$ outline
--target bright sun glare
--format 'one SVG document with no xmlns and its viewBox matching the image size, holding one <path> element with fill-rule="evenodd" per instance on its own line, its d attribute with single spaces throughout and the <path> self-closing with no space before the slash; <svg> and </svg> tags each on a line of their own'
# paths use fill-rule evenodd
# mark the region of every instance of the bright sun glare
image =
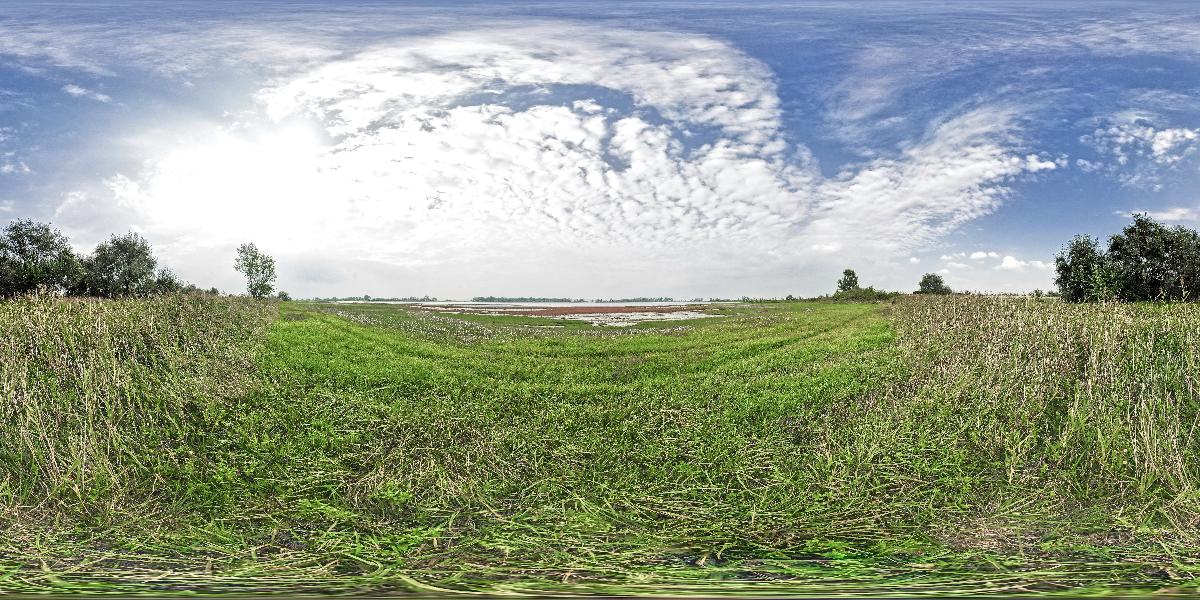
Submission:
<svg viewBox="0 0 1200 600">
<path fill-rule="evenodd" d="M 321 165 L 327 151 L 315 129 L 308 124 L 290 123 L 233 129 L 222 128 L 184 136 L 185 141 L 152 166 L 154 175 L 135 194 L 155 226 L 181 232 L 202 231 L 207 239 L 219 238 L 228 243 L 234 243 L 251 235 L 281 249 L 312 242 L 311 237 L 329 229 L 318 216 L 327 214 L 318 204 L 331 185 L 329 174 Z"/>
</svg>

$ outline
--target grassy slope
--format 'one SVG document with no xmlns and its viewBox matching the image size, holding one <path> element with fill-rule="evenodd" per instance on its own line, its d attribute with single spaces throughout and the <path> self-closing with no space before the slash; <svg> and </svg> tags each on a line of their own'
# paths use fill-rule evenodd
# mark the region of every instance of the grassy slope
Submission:
<svg viewBox="0 0 1200 600">
<path fill-rule="evenodd" d="M 1029 357 L 1009 356 L 1007 364 L 976 364 L 982 340 L 954 340 L 920 326 L 950 313 L 923 315 L 916 304 L 903 308 L 900 321 L 908 342 L 898 344 L 887 308 L 869 305 L 787 304 L 747 307 L 733 317 L 659 326 L 652 331 L 539 329 L 411 313 L 393 306 L 324 306 L 286 303 L 259 357 L 260 386 L 222 405 L 219 420 L 191 432 L 186 444 L 198 454 L 146 500 L 150 517 L 137 524 L 93 514 L 35 540 L 13 540 L 4 553 L 91 558 L 90 574 L 122 573 L 125 586 L 154 578 L 148 587 L 310 584 L 326 588 L 358 586 L 526 587 L 586 583 L 592 589 L 652 590 L 664 581 L 737 579 L 723 589 L 765 590 L 747 579 L 791 578 L 784 589 L 822 593 L 902 585 L 909 591 L 996 589 L 1028 580 L 1150 582 L 1190 577 L 1192 540 L 1178 534 L 1180 520 L 1196 513 L 1188 490 L 1152 482 L 1116 493 L 1104 485 L 1126 475 L 1073 464 L 1069 473 L 1029 462 L 1054 455 L 1045 448 L 1021 452 L 1026 435 L 1000 417 L 1015 380 L 1003 374 Z M 59 585 L 22 567 L 8 577 L 15 589 L 47 585 L 76 590 L 88 576 L 62 574 Z M 52 570 L 78 569 L 76 562 L 51 560 Z M 1054 380 L 1053 390 L 1077 389 L 1078 385 Z"/>
<path fill-rule="evenodd" d="M 273 494 L 314 499 L 314 488 L 328 491 L 318 499 L 329 511 L 351 518 L 355 531 L 416 531 L 427 543 L 417 563 L 459 570 L 465 563 L 510 572 L 522 567 L 554 573 L 615 573 L 649 563 L 791 546 L 818 533 L 795 519 L 815 510 L 795 477 L 805 470 L 783 421 L 863 392 L 880 364 L 862 357 L 890 341 L 891 332 L 872 306 L 794 307 L 798 314 L 772 312 L 735 322 L 698 324 L 690 331 L 673 329 L 664 334 L 615 331 L 597 335 L 561 335 L 486 328 L 450 319 L 418 319 L 415 328 L 433 339 L 396 333 L 415 326 L 401 314 L 376 314 L 373 327 L 294 309 L 273 331 L 267 368 L 277 386 L 265 394 L 262 410 L 288 411 L 268 418 L 295 426 L 267 442 L 274 465 L 286 465 L 286 488 Z M 316 455 L 332 459 L 316 463 L 295 458 Z"/>
</svg>

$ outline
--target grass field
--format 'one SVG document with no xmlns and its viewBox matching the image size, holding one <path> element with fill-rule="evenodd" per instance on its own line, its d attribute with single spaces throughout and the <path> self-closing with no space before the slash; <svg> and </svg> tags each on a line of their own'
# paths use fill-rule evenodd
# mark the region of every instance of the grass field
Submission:
<svg viewBox="0 0 1200 600">
<path fill-rule="evenodd" d="M 272 304 L 191 297 L 112 302 L 25 299 L 1 304 L 0 590 L 33 591 L 512 590 L 619 592 L 732 591 L 761 594 L 907 594 L 1154 589 L 1195 593 L 1200 543 L 1200 307 L 1193 305 L 1077 305 L 998 298 L 903 299 L 895 304 L 776 303 L 739 305 L 727 317 L 615 327 L 534 327 L 531 318 L 434 315 L 393 305 Z"/>
</svg>

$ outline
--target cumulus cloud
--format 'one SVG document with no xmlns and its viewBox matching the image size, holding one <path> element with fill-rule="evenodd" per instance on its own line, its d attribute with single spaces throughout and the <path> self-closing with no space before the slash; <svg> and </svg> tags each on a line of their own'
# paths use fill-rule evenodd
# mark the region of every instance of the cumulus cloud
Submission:
<svg viewBox="0 0 1200 600">
<path fill-rule="evenodd" d="M 91 90 L 75 84 L 68 84 L 62 87 L 62 91 L 74 97 L 81 97 L 90 99 L 104 103 L 110 103 L 113 99 L 108 95 Z"/>
<path fill-rule="evenodd" d="M 971 253 L 969 257 L 974 260 L 982 260 L 990 258 L 998 258 L 999 256 L 997 252 L 991 251 L 976 251 Z"/>
<path fill-rule="evenodd" d="M 1113 124 L 1094 130 L 1090 135 L 1084 136 L 1083 141 L 1092 145 L 1102 152 L 1110 155 L 1121 165 L 1127 164 L 1132 157 L 1142 157 L 1160 165 L 1170 166 L 1177 163 L 1194 152 L 1200 140 L 1200 130 L 1185 128 L 1158 128 L 1141 119 L 1137 119 L 1132 122 Z"/>
<path fill-rule="evenodd" d="M 113 210 L 161 235 L 182 256 L 199 247 L 225 248 L 251 237 L 277 252 L 333 255 L 417 268 L 457 261 L 508 258 L 512 268 L 571 271 L 570 257 L 587 253 L 596 269 L 629 272 L 633 264 L 647 265 L 650 280 L 685 257 L 692 270 L 734 272 L 799 264 L 831 252 L 879 258 L 921 248 L 962 224 L 997 209 L 1015 178 L 1050 168 L 1045 160 L 1023 152 L 1014 106 L 980 106 L 945 115 L 901 152 L 848 167 L 834 177 L 821 176 L 806 147 L 784 139 L 774 76 L 766 66 L 723 42 L 702 36 L 559 25 L 455 33 L 402 40 L 325 60 L 308 69 L 277 75 L 255 95 L 261 116 L 240 116 L 237 124 L 199 124 L 176 135 L 177 145 L 163 149 L 137 173 L 121 173 L 107 180 Z M 102 200 L 93 194 L 86 203 L 66 198 L 59 216 L 85 228 Z"/>
<path fill-rule="evenodd" d="M 1158 117 L 1144 113 L 1133 112 L 1116 115 L 1080 138 L 1081 142 L 1095 149 L 1108 162 L 1077 159 L 1076 163 L 1084 172 L 1103 171 L 1118 178 L 1124 185 L 1159 190 L 1162 186 L 1161 179 L 1164 172 L 1173 168 L 1195 154 L 1200 145 L 1200 129 L 1156 125 Z"/>
<path fill-rule="evenodd" d="M 1004 271 L 1015 271 L 1022 272 L 1028 269 L 1045 270 L 1051 269 L 1053 265 L 1049 263 L 1038 260 L 1020 260 L 1010 255 L 1005 255 L 999 264 L 993 268 Z"/>
</svg>

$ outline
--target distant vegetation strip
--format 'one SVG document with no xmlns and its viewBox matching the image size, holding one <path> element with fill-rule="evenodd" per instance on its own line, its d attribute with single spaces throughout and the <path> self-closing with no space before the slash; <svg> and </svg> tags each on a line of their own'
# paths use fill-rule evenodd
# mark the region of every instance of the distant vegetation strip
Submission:
<svg viewBox="0 0 1200 600">
<path fill-rule="evenodd" d="M 477 296 L 472 298 L 473 302 L 518 303 L 617 303 L 640 302 L 675 302 L 673 297 L 645 297 L 594 299 L 561 297 L 514 297 L 492 296 Z M 693 300 L 699 302 L 704 300 L 698 298 Z"/>
<path fill-rule="evenodd" d="M 205 290 L 178 279 L 170 269 L 160 265 L 147 240 L 136 232 L 112 236 L 85 256 L 77 255 L 64 235 L 48 224 L 20 219 L 12 221 L 0 234 L 0 298 L 39 292 L 78 296 L 114 298 L 139 297 L 176 293 L 219 293 L 215 287 Z M 1097 238 L 1076 235 L 1055 258 L 1056 292 L 1033 291 L 1032 296 L 1059 296 L 1067 302 L 1144 301 L 1200 301 L 1200 232 L 1180 226 L 1168 227 L 1143 214 L 1133 215 L 1133 223 L 1109 238 L 1105 249 Z M 287 292 L 275 290 L 276 260 L 249 243 L 238 246 L 233 268 L 246 277 L 248 295 L 258 298 L 292 299 Z M 815 299 L 855 302 L 882 302 L 895 300 L 902 293 L 861 286 L 855 270 L 846 268 L 833 294 Z M 675 302 L 673 297 L 598 298 L 475 296 L 472 302 L 523 303 L 604 303 Z M 913 294 L 944 295 L 954 292 L 939 273 L 924 273 Z M 437 302 L 433 296 L 377 297 L 366 295 L 315 299 L 324 301 L 383 302 Z M 742 302 L 771 302 L 777 299 L 742 297 Z M 780 300 L 790 301 L 802 299 L 790 294 Z M 705 302 L 705 298 L 695 297 L 687 302 Z M 711 296 L 707 302 L 724 301 Z"/>
</svg>

